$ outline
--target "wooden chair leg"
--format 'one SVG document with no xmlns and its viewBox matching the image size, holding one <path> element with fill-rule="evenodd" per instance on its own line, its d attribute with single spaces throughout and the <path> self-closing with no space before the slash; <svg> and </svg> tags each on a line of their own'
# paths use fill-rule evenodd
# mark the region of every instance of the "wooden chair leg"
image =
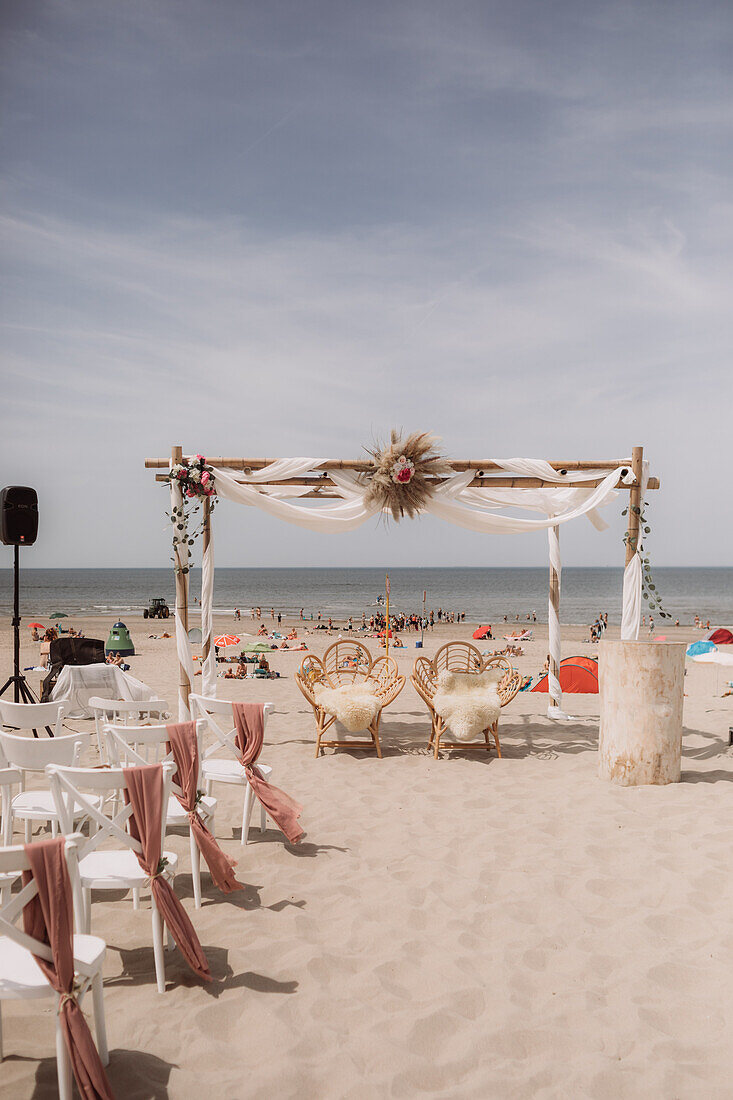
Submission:
<svg viewBox="0 0 733 1100">
<path fill-rule="evenodd" d="M 492 728 L 492 732 L 495 744 L 498 758 L 502 757 L 500 742 L 498 736 L 498 720 Z"/>
<path fill-rule="evenodd" d="M 371 736 L 376 750 L 377 757 L 381 759 L 382 755 L 378 731 L 379 721 L 379 717 L 378 715 L 371 728 L 370 729 Z"/>
</svg>

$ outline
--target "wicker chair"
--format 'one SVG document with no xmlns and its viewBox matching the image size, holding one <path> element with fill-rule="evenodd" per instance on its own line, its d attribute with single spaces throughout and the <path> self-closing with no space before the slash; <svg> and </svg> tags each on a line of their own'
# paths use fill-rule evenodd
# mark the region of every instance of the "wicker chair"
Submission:
<svg viewBox="0 0 733 1100">
<path fill-rule="evenodd" d="M 438 715 L 433 707 L 433 699 L 437 690 L 438 675 L 444 671 L 478 673 L 493 667 L 503 667 L 506 671 L 498 686 L 498 692 L 502 708 L 506 706 L 520 690 L 521 675 L 504 656 L 495 656 L 485 659 L 477 648 L 469 642 L 455 641 L 443 645 L 436 653 L 432 661 L 422 655 L 416 659 L 410 679 L 417 692 L 426 704 L 430 713 L 432 725 L 428 748 L 433 748 L 434 758 L 438 759 L 441 747 L 449 749 L 476 749 L 476 743 L 450 742 L 442 740 L 447 726 L 445 720 Z M 483 731 L 487 751 L 491 750 L 489 732 L 493 736 L 498 757 L 501 757 L 497 720 L 492 726 Z"/>
<path fill-rule="evenodd" d="M 366 646 L 355 640 L 340 640 L 328 647 L 321 658 L 309 653 L 303 660 L 295 676 L 298 687 L 313 709 L 317 727 L 316 758 L 324 747 L 374 748 L 378 757 L 382 756 L 379 738 L 379 726 L 382 710 L 396 699 L 406 682 L 405 677 L 400 675 L 396 661 L 392 658 L 383 656 L 374 660 Z M 328 714 L 317 702 L 314 691 L 315 685 L 320 683 L 332 688 L 353 683 L 358 680 L 370 681 L 375 684 L 375 693 L 381 704 L 380 710 L 368 729 L 370 740 L 325 740 L 324 735 L 337 718 Z"/>
</svg>

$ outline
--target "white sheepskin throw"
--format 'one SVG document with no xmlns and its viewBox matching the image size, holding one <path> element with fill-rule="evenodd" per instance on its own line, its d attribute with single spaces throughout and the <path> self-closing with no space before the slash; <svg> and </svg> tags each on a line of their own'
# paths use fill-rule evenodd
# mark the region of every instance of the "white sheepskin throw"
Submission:
<svg viewBox="0 0 733 1100">
<path fill-rule="evenodd" d="M 363 681 L 356 681 L 333 688 L 320 685 L 315 685 L 314 692 L 318 704 L 330 715 L 335 716 L 348 732 L 354 733 L 366 731 L 381 709 L 381 702 L 375 694 L 376 685 Z"/>
<path fill-rule="evenodd" d="M 482 673 L 473 674 L 444 671 L 438 675 L 437 690 L 433 700 L 433 706 L 437 714 L 445 721 L 457 741 L 469 742 L 478 736 L 498 719 L 501 707 L 497 686 L 505 673 L 504 668 L 491 668 Z"/>
</svg>

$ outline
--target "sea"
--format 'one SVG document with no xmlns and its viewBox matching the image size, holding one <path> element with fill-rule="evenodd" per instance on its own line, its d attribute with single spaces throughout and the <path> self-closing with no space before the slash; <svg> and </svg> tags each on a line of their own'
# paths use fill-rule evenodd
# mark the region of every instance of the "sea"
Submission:
<svg viewBox="0 0 733 1100">
<path fill-rule="evenodd" d="M 215 572 L 214 612 L 230 613 L 238 607 L 244 616 L 253 607 L 297 617 L 302 607 L 305 619 L 331 616 L 335 621 L 374 613 L 385 593 L 385 570 L 380 568 L 221 568 Z M 427 608 L 465 613 L 466 622 L 517 621 L 535 613 L 538 622 L 547 622 L 548 575 L 547 568 L 400 568 L 389 569 L 391 609 L 408 613 Z M 21 571 L 20 594 L 22 620 L 45 622 L 52 613 L 120 618 L 140 615 L 150 598 L 161 597 L 174 607 L 174 578 L 169 569 L 25 569 Z M 713 625 L 733 626 L 733 568 L 667 568 L 655 568 L 655 582 L 665 610 L 684 625 L 691 624 L 696 613 Z M 569 624 L 590 624 L 600 612 L 608 612 L 609 622 L 621 622 L 622 569 L 566 567 L 562 576 L 561 620 Z M 12 613 L 13 575 L 9 568 L 0 570 L 0 616 Z M 191 571 L 191 605 L 200 592 L 200 571 Z"/>
</svg>

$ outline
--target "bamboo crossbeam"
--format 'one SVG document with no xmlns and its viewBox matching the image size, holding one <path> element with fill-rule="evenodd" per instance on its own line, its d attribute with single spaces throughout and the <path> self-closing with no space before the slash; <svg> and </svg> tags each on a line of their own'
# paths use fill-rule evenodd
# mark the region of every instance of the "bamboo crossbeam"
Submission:
<svg viewBox="0 0 733 1100">
<path fill-rule="evenodd" d="M 534 489 L 541 488 L 594 488 L 601 484 L 602 478 L 581 482 L 569 480 L 559 483 L 531 477 L 497 477 L 485 478 L 475 477 L 470 483 L 470 487 Z M 318 477 L 299 477 L 281 480 L 274 479 L 265 483 L 269 486 L 295 485 L 300 486 L 313 486 L 314 490 L 322 489 L 307 495 L 324 497 L 338 495 L 324 490 L 331 490 L 335 483 L 326 475 Z M 246 484 L 255 489 L 266 488 L 264 483 L 252 483 L 240 478 L 235 478 L 238 484 Z M 648 489 L 660 489 L 660 483 L 658 478 L 649 478 Z M 156 474 L 156 481 L 163 482 L 167 480 L 166 475 Z M 629 489 L 620 480 L 615 487 L 619 489 Z M 437 485 L 447 480 L 443 478 L 431 479 Z"/>
<path fill-rule="evenodd" d="M 571 471 L 604 470 L 609 471 L 620 466 L 632 467 L 631 457 L 617 460 L 548 460 L 553 469 Z M 214 457 L 206 456 L 207 463 L 215 467 L 244 471 L 264 468 L 279 460 L 274 458 L 256 458 Z M 367 472 L 373 468 L 371 461 L 363 460 L 326 460 L 313 466 L 317 470 L 351 470 L 359 472 Z M 500 465 L 490 460 L 458 460 L 448 459 L 454 471 L 459 472 L 470 470 L 504 470 Z M 146 458 L 145 469 L 168 469 L 170 459 Z M 184 456 L 189 459 L 195 456 Z"/>
</svg>

